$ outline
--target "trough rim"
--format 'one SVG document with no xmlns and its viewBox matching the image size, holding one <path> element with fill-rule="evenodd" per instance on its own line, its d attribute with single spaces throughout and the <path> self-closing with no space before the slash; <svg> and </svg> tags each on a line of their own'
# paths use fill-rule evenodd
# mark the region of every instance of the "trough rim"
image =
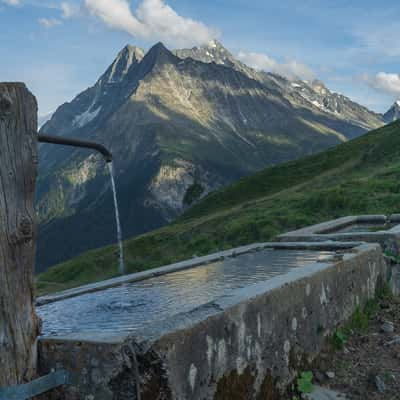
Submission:
<svg viewBox="0 0 400 400">
<path fill-rule="evenodd" d="M 264 250 L 269 248 L 274 249 L 303 250 L 335 250 L 355 248 L 364 243 L 360 241 L 342 242 L 328 240 L 323 242 L 275 242 L 266 242 L 243 246 L 216 253 L 179 262 L 145 271 L 122 276 L 86 285 L 37 298 L 35 302 L 36 307 L 40 307 L 47 304 L 56 302 L 120 286 L 125 284 L 137 282 L 168 274 L 198 267 L 223 260 L 227 258 L 234 257 L 252 252 Z"/>
</svg>

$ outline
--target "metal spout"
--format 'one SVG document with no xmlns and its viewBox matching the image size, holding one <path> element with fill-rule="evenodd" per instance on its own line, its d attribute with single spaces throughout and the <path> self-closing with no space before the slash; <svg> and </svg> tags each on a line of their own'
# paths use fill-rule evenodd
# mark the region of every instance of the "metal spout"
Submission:
<svg viewBox="0 0 400 400">
<path fill-rule="evenodd" d="M 38 135 L 38 141 L 42 143 L 56 144 L 61 145 L 91 149 L 95 150 L 102 154 L 106 162 L 109 163 L 113 161 L 113 157 L 111 153 L 107 148 L 100 144 L 92 142 L 78 140 L 55 136 L 43 135 Z"/>
</svg>

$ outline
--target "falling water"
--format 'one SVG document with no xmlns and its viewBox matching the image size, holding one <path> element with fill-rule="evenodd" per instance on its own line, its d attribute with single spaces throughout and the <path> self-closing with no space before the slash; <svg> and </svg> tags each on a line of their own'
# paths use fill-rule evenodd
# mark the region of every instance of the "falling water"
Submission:
<svg viewBox="0 0 400 400">
<path fill-rule="evenodd" d="M 113 167 L 113 163 L 109 161 L 108 166 L 110 176 L 113 194 L 114 201 L 115 213 L 117 229 L 117 235 L 119 250 L 119 272 L 121 275 L 125 274 L 124 258 L 123 253 L 122 232 L 120 220 L 118 203 L 117 194 L 114 176 Z"/>
</svg>

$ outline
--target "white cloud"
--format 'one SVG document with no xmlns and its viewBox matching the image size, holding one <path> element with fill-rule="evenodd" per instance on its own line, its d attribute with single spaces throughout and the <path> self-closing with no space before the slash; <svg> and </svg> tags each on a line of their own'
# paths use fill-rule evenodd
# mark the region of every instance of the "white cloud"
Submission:
<svg viewBox="0 0 400 400">
<path fill-rule="evenodd" d="M 272 58 L 265 54 L 259 53 L 254 53 L 252 52 L 248 53 L 242 51 L 238 53 L 238 58 L 245 63 L 255 69 L 261 71 L 261 70 L 268 71 L 273 71 L 277 67 L 278 63 Z"/>
<path fill-rule="evenodd" d="M 41 18 L 38 20 L 39 24 L 48 29 L 52 28 L 61 24 L 61 21 L 57 19 L 53 18 Z"/>
<path fill-rule="evenodd" d="M 393 94 L 400 95 L 400 74 L 392 73 L 380 72 L 374 76 L 364 75 L 362 78 L 368 85 L 381 92 L 389 94 Z"/>
<path fill-rule="evenodd" d="M 126 0 L 84 0 L 84 4 L 91 14 L 99 18 L 111 28 L 127 32 L 131 35 L 145 39 L 152 40 L 161 40 L 173 45 L 182 46 L 189 46 L 207 43 L 212 39 L 218 35 L 218 33 L 201 22 L 180 16 L 168 5 L 162 0 L 143 0 L 140 4 L 135 14 L 131 11 L 129 2 Z"/>
<path fill-rule="evenodd" d="M 19 0 L 0 0 L 0 2 L 10 5 L 15 6 L 17 6 L 21 4 L 21 1 Z"/>
<path fill-rule="evenodd" d="M 274 59 L 265 54 L 260 53 L 248 52 L 244 52 L 239 52 L 238 57 L 241 61 L 253 68 L 257 70 L 261 70 L 269 72 L 273 72 L 291 79 L 299 78 L 304 79 L 310 80 L 314 79 L 315 75 L 313 71 L 306 65 L 295 60 L 290 60 L 284 63 L 280 63 Z"/>
<path fill-rule="evenodd" d="M 79 15 L 80 13 L 79 7 L 78 7 L 67 2 L 61 2 L 60 6 L 62 13 L 63 18 L 68 19 Z"/>
<path fill-rule="evenodd" d="M 280 65 L 280 69 L 284 76 L 286 76 L 290 78 L 297 78 L 297 77 L 308 80 L 312 80 L 316 77 L 312 69 L 306 65 L 302 63 L 295 60 L 292 60 L 285 63 L 281 64 Z M 279 69 L 275 72 L 279 73 Z"/>
</svg>

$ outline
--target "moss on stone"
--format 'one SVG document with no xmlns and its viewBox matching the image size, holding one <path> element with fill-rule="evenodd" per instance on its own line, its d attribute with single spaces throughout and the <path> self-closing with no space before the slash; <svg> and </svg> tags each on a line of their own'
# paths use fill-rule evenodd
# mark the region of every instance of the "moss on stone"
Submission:
<svg viewBox="0 0 400 400">
<path fill-rule="evenodd" d="M 279 400 L 280 398 L 279 392 L 278 392 L 276 384 L 276 379 L 271 375 L 273 374 L 269 371 L 268 371 L 261 386 L 261 387 L 256 399 L 259 400 Z"/>
<path fill-rule="evenodd" d="M 244 370 L 243 374 L 239 375 L 236 370 L 229 373 L 219 380 L 216 393 L 213 400 L 249 400 L 253 399 L 255 377 L 253 375 L 249 366 Z"/>
</svg>

